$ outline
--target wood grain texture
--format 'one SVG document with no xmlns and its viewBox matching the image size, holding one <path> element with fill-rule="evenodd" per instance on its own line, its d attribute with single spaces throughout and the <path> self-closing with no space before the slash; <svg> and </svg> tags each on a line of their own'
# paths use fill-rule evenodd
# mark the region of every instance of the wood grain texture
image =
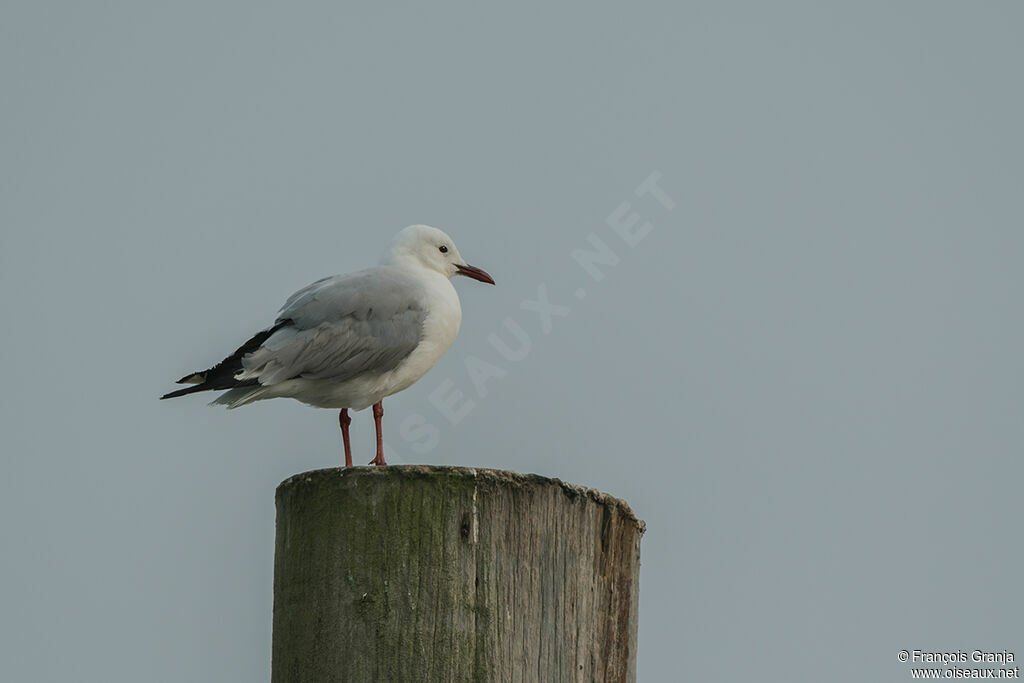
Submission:
<svg viewBox="0 0 1024 683">
<path fill-rule="evenodd" d="M 624 502 L 598 492 L 542 477 L 501 471 L 450 467 L 396 466 L 320 470 L 291 477 L 278 487 L 275 567 L 272 683 L 362 681 L 627 681 L 635 681 L 640 539 L 644 528 Z"/>
</svg>

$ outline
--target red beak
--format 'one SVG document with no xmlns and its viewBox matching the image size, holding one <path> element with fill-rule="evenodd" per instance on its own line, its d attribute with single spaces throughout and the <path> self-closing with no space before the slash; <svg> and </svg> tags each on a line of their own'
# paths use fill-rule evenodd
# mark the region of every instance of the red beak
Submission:
<svg viewBox="0 0 1024 683">
<path fill-rule="evenodd" d="M 457 270 L 457 274 L 463 275 L 476 280 L 494 285 L 495 283 L 492 277 L 488 273 L 481 269 L 468 265 L 456 265 Z"/>
</svg>

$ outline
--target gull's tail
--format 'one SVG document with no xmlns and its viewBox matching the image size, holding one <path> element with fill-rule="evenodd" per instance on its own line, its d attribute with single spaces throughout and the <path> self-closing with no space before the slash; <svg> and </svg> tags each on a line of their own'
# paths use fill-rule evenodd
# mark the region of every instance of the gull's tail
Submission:
<svg viewBox="0 0 1024 683">
<path fill-rule="evenodd" d="M 226 391 L 208 405 L 224 405 L 229 409 L 233 409 L 253 402 L 265 398 L 270 398 L 266 394 L 270 393 L 270 387 L 262 386 L 242 386 Z"/>
</svg>

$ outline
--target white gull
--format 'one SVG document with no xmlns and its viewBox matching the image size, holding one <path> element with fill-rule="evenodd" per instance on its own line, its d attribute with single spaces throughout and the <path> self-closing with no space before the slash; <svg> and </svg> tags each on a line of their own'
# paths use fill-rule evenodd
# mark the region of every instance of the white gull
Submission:
<svg viewBox="0 0 1024 683">
<path fill-rule="evenodd" d="M 361 410 L 372 405 L 376 428 L 376 456 L 370 464 L 385 465 L 381 426 L 383 398 L 409 387 L 429 371 L 455 340 L 461 321 L 461 304 L 450 278 L 459 274 L 494 285 L 493 279 L 484 271 L 465 263 L 451 238 L 441 230 L 425 225 L 412 225 L 400 231 L 378 267 L 319 280 L 291 295 L 280 311 L 274 325 L 257 333 L 228 357 L 206 371 L 191 373 L 177 382 L 195 385 L 163 395 L 164 399 L 207 390 L 228 390 L 212 403 L 234 408 L 259 400 L 286 396 L 316 407 L 338 409 L 347 466 L 352 466 L 348 409 Z"/>
</svg>

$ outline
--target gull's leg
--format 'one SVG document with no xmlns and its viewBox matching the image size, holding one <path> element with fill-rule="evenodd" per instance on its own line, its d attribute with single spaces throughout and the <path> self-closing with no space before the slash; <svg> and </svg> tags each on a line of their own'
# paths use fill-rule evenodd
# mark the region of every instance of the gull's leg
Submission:
<svg viewBox="0 0 1024 683">
<path fill-rule="evenodd" d="M 352 467 L 352 458 L 350 441 L 349 428 L 351 421 L 347 409 L 341 409 L 339 417 L 339 422 L 343 437 L 345 460 L 345 467 Z"/>
<path fill-rule="evenodd" d="M 381 422 L 383 414 L 382 400 L 373 405 L 373 413 L 376 431 L 376 456 L 374 460 L 368 463 L 377 466 L 386 466 L 383 451 L 382 426 Z"/>
</svg>

